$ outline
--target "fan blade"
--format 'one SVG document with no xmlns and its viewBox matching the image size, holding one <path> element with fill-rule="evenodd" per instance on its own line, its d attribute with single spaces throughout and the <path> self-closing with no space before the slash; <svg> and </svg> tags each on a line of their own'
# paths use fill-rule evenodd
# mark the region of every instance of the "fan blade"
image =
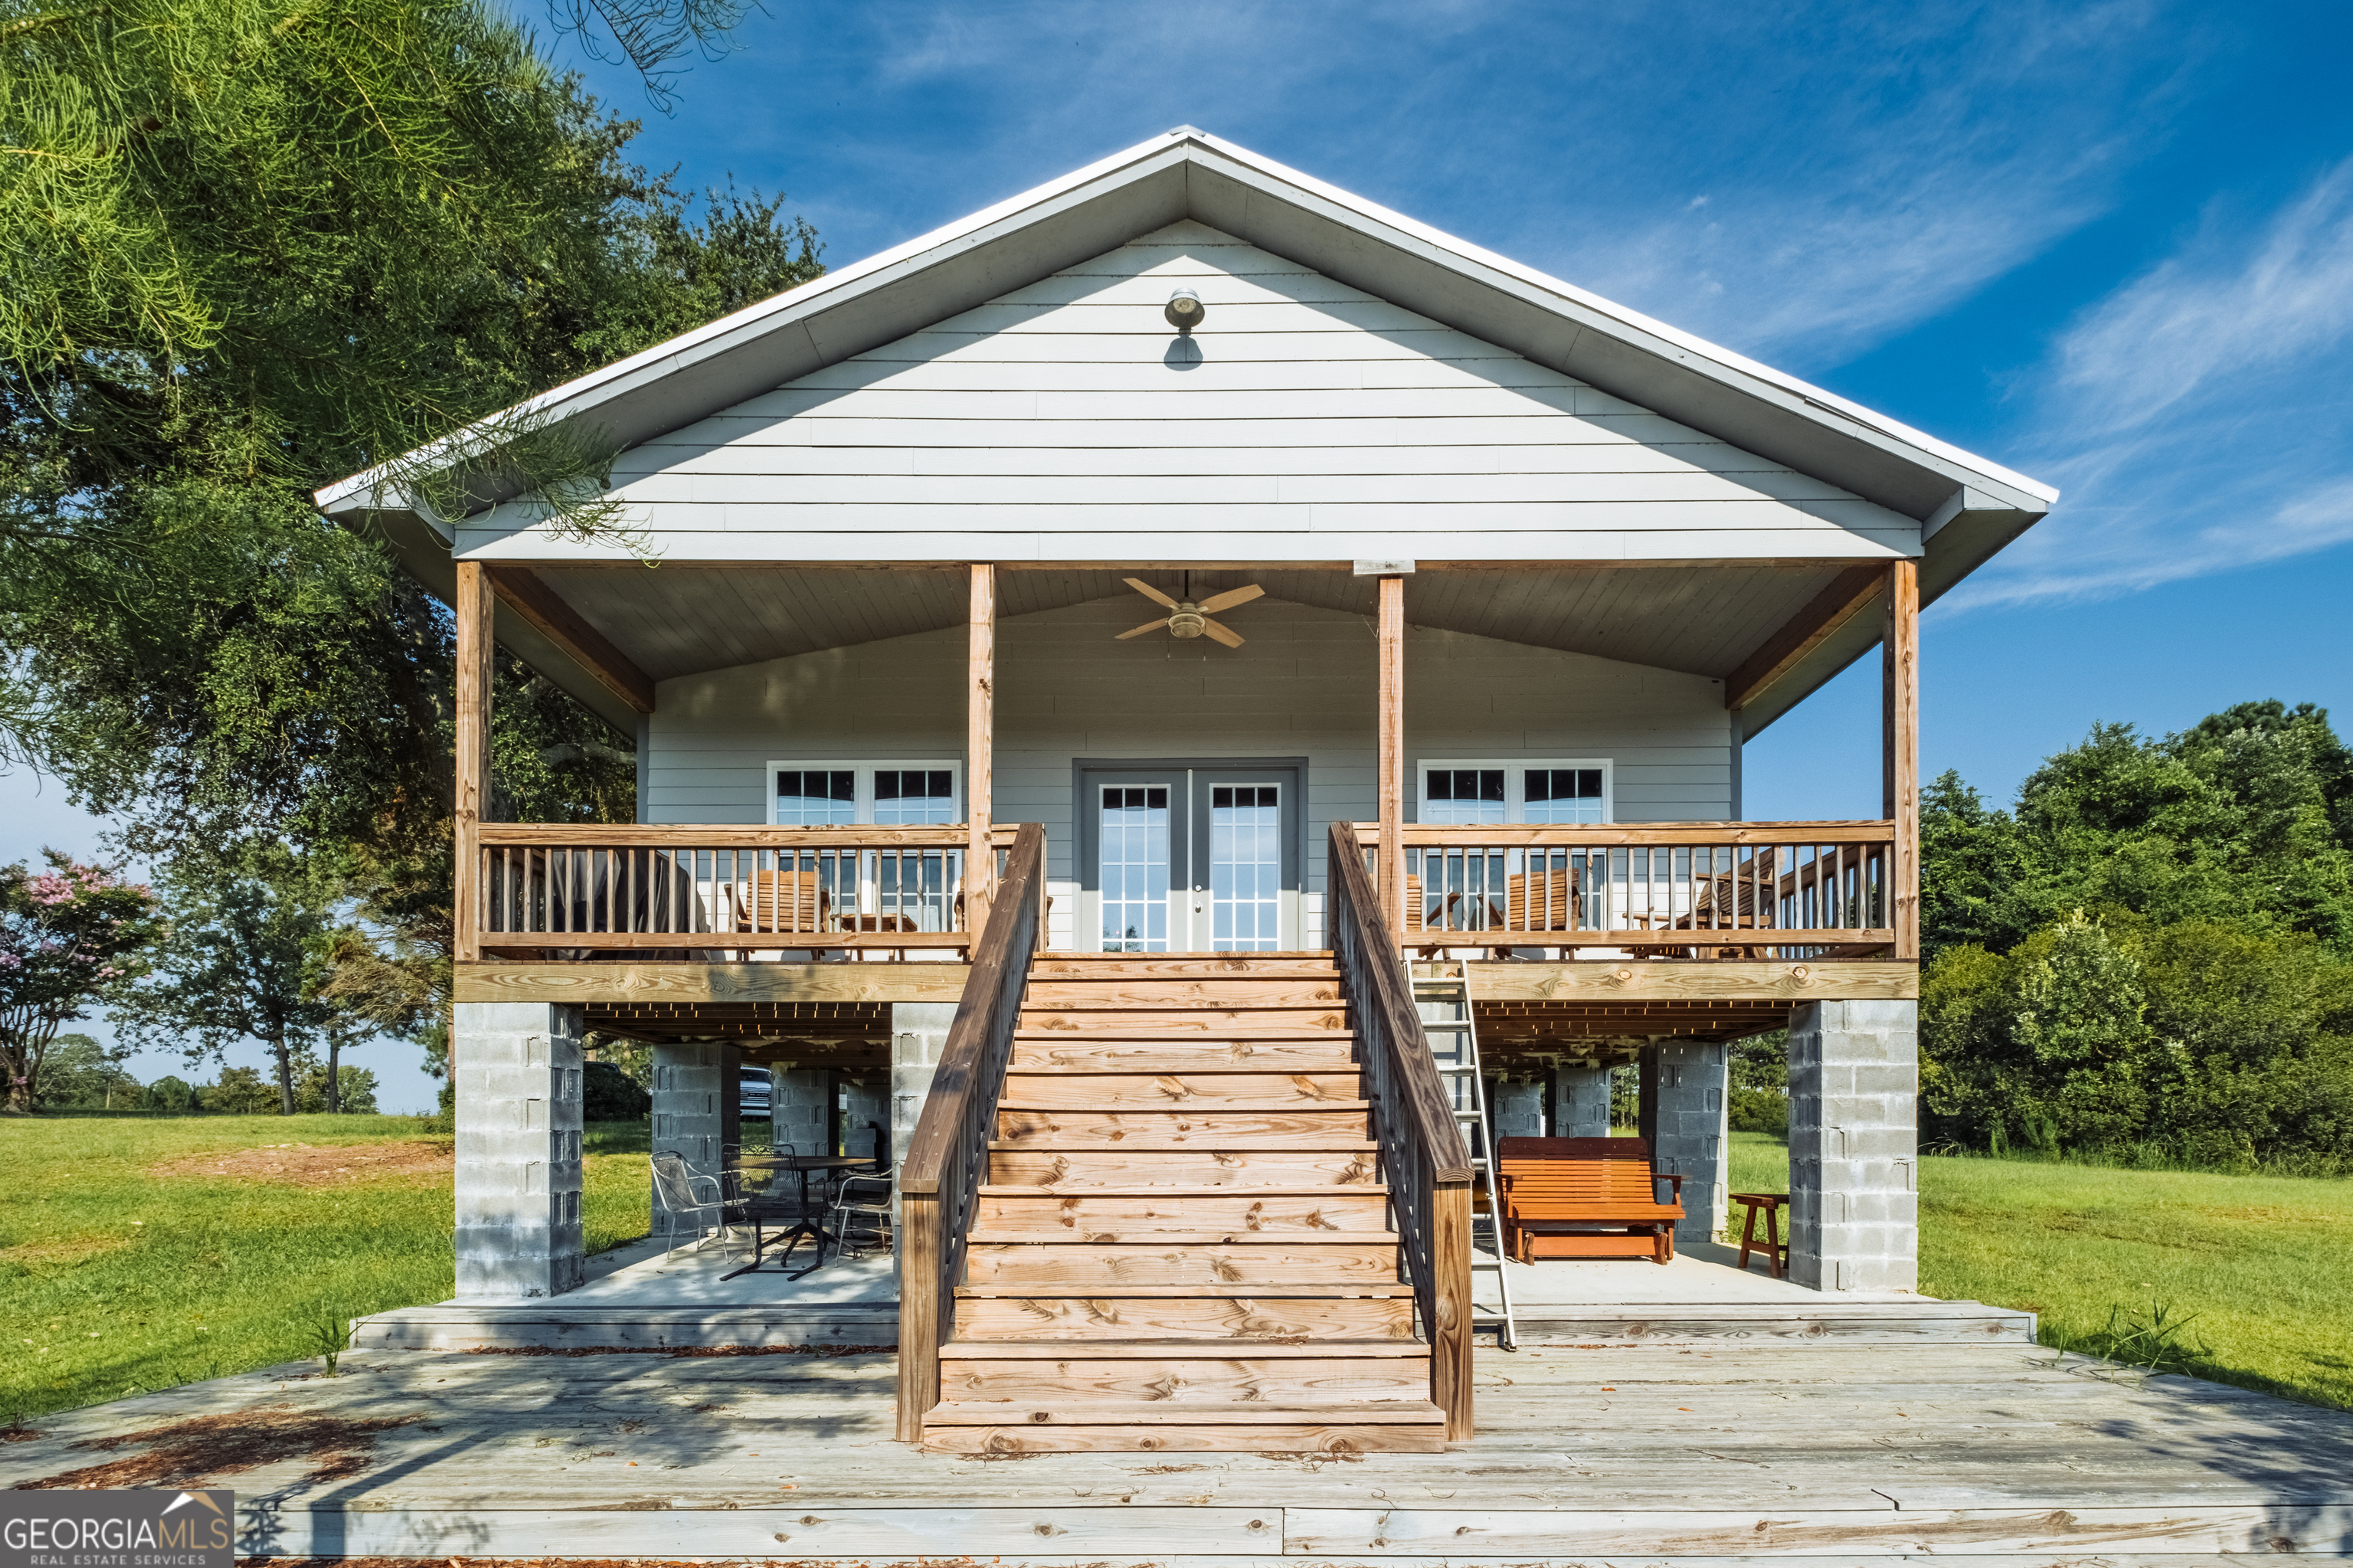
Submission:
<svg viewBox="0 0 2353 1568">
<path fill-rule="evenodd" d="M 1133 589 L 1172 610 L 1179 608 L 1178 602 L 1141 580 L 1134 577 L 1123 579 Z"/>
<path fill-rule="evenodd" d="M 1167 617 L 1145 623 L 1132 630 L 1116 635 L 1114 640 L 1128 640 L 1164 627 L 1167 624 Z"/>
<path fill-rule="evenodd" d="M 1209 614 L 1244 603 L 1262 596 L 1264 589 L 1254 585 L 1218 595 L 1198 604 L 1197 608 L 1205 614 Z"/>
<path fill-rule="evenodd" d="M 1212 639 L 1229 648 L 1241 646 L 1246 639 L 1214 620 L 1204 619 L 1203 632 Z"/>
</svg>

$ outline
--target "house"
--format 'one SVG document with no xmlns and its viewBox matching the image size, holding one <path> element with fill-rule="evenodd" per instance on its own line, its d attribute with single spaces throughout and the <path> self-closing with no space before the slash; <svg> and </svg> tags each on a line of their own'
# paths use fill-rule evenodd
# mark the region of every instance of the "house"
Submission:
<svg viewBox="0 0 2353 1568">
<path fill-rule="evenodd" d="M 732 1139 L 739 1066 L 765 1060 L 860 1079 L 902 1160 L 901 1432 L 943 1446 L 1001 1444 L 1008 1400 L 1073 1446 L 1286 1445 L 1271 1422 L 1404 1448 L 1468 1433 L 1472 1167 L 1400 957 L 1461 980 L 1479 1027 L 1496 1131 L 1607 1131 L 1609 1069 L 1633 1065 L 1658 1170 L 1682 1177 L 1687 1240 L 1722 1224 L 1726 1041 L 1790 1028 L 1793 1276 L 1821 1291 L 1912 1289 L 1915 1250 L 1918 612 L 2047 512 L 2055 492 L 1873 412 L 1191 129 L 1180 129 L 547 394 L 527 410 L 617 447 L 607 494 L 629 532 L 579 539 L 479 471 L 468 515 L 438 516 L 405 481 L 432 452 L 320 493 L 329 514 L 382 534 L 456 611 L 460 646 L 457 998 L 459 1285 L 467 1298 L 554 1296 L 580 1280 L 580 1042 L 596 1029 L 656 1041 L 655 1144 L 708 1166 Z M 591 828 L 480 821 L 493 639 L 637 738 L 639 824 Z M 1745 821 L 1742 745 L 1874 646 L 1883 673 L 1883 815 L 1869 821 Z M 1198 1391 L 1175 1416 L 1139 1389 Z"/>
</svg>

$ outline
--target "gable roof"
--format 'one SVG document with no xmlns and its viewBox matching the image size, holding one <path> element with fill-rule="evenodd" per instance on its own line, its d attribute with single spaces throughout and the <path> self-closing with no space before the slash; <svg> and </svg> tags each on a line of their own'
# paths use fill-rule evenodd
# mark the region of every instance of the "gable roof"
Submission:
<svg viewBox="0 0 2353 1568">
<path fill-rule="evenodd" d="M 2049 510 L 2057 492 L 1817 387 L 1186 126 L 558 387 L 520 407 L 534 418 L 580 422 L 625 450 L 904 336 L 1181 220 L 1192 219 L 1915 520 L 1921 525 L 1923 602 L 1932 601 Z M 385 524 L 428 585 L 448 575 L 449 530 L 377 469 L 318 491 L 319 506 L 340 520 Z M 1876 641 L 1853 623 L 1778 693 L 1766 721 Z M 469 445 L 463 431 L 404 461 L 427 462 Z M 477 479 L 482 505 L 505 498 L 487 473 Z"/>
</svg>

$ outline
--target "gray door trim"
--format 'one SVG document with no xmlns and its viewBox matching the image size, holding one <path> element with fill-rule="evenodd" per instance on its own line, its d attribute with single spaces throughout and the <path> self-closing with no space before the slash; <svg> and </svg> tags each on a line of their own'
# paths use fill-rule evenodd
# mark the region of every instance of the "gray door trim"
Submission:
<svg viewBox="0 0 2353 1568">
<path fill-rule="evenodd" d="M 1172 856 L 1182 853 L 1182 863 L 1172 866 L 1171 885 L 1193 886 L 1193 869 L 1199 848 L 1193 842 L 1196 812 L 1190 789 L 1198 775 L 1219 773 L 1288 774 L 1293 782 L 1293 830 L 1285 863 L 1294 869 L 1283 889 L 1282 922 L 1288 945 L 1303 939 L 1303 898 L 1307 874 L 1309 763 L 1306 757 L 1076 758 L 1072 758 L 1072 871 L 1078 892 L 1073 935 L 1082 951 L 1098 949 L 1101 910 L 1097 812 L 1092 810 L 1090 790 L 1100 783 L 1114 782 L 1112 775 L 1161 773 L 1187 794 L 1180 812 L 1172 800 Z M 1171 951 L 1200 951 L 1208 948 L 1175 948 Z"/>
</svg>

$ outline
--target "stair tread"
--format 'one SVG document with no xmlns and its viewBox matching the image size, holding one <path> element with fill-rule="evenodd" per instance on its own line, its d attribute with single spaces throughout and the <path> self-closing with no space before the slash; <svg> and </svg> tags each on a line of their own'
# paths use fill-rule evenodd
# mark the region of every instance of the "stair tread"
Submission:
<svg viewBox="0 0 2353 1568">
<path fill-rule="evenodd" d="M 1238 1285 L 1225 1284 L 1126 1284 L 1092 1281 L 1084 1284 L 1036 1282 L 956 1286 L 954 1293 L 961 1299 L 1071 1299 L 1104 1300 L 1123 1298 L 1250 1299 L 1340 1299 L 1390 1298 L 1413 1296 L 1413 1287 L 1406 1284 L 1355 1284 L 1328 1281 Z"/>
<path fill-rule="evenodd" d="M 1312 1141 L 1261 1142 L 1223 1133 L 1216 1137 L 1189 1141 L 1180 1137 L 1156 1139 L 1134 1137 L 1118 1140 L 1057 1142 L 1050 1137 L 1026 1140 L 991 1139 L 987 1146 L 992 1151 L 1076 1153 L 1106 1155 L 1127 1152 L 1169 1153 L 1185 1152 L 1206 1154 L 1276 1152 L 1284 1153 L 1346 1153 L 1376 1151 L 1381 1147 L 1372 1139 L 1317 1139 Z M 1301 1134 L 1272 1134 L 1271 1138 L 1300 1139 Z"/>
<path fill-rule="evenodd" d="M 1194 1109 L 1206 1113 L 1248 1113 L 1271 1114 L 1309 1108 L 1330 1111 L 1363 1111 L 1371 1108 L 1370 1100 L 1346 1099 L 1223 1100 L 1162 1107 L 1124 1102 L 1072 1103 L 1022 1100 L 1009 1097 L 1000 1100 L 997 1109 L 1029 1112 L 1137 1113 L 1163 1109 Z"/>
<path fill-rule="evenodd" d="M 1113 1062 L 1012 1062 L 1004 1072 L 1010 1079 L 1015 1073 L 1042 1078 L 1170 1078 L 1186 1074 L 1282 1074 L 1288 1079 L 1303 1074 L 1323 1074 L 1336 1078 L 1364 1071 L 1354 1062 L 1335 1062 L 1328 1066 L 1304 1066 L 1297 1062 L 1235 1062 L 1231 1059 L 1219 1059 L 1195 1066 L 1124 1066 Z"/>
<path fill-rule="evenodd" d="M 968 1245 L 977 1246 L 1017 1245 L 1050 1245 L 1128 1246 L 1162 1251 L 1177 1246 L 1256 1245 L 1392 1245 L 1398 1239 L 1389 1232 L 1247 1232 L 1188 1231 L 1082 1234 L 1058 1229 L 1052 1232 L 1011 1231 L 999 1229 L 976 1229 L 967 1234 Z"/>
<path fill-rule="evenodd" d="M 1210 1425 L 1214 1424 L 1349 1425 L 1443 1424 L 1444 1413 L 1428 1400 L 1390 1400 L 1282 1404 L 1229 1400 L 1101 1401 L 1062 1398 L 1053 1401 L 942 1401 L 924 1414 L 925 1425 Z"/>
<path fill-rule="evenodd" d="M 1390 1190 L 1387 1184 L 1261 1185 L 1236 1183 L 1182 1183 L 1101 1185 L 1073 1189 L 991 1182 L 978 1186 L 977 1195 L 998 1197 L 1179 1197 L 1190 1195 L 1219 1198 L 1252 1197 L 1324 1197 L 1335 1195 L 1387 1197 Z"/>
<path fill-rule="evenodd" d="M 1130 1041 L 1143 1044 L 1166 1045 L 1176 1040 L 1188 1045 L 1314 1041 L 1337 1044 L 1352 1042 L 1357 1037 L 1355 1031 L 1338 1029 L 1283 1030 L 1271 1025 L 1264 1029 L 1222 1029 L 1177 1032 L 1108 1027 L 1069 1028 L 1027 1028 L 1017 1026 L 1013 1037 L 1016 1044 L 1032 1044 L 1044 1041 Z"/>
<path fill-rule="evenodd" d="M 1193 1339 L 1138 1339 L 1082 1341 L 990 1340 L 953 1340 L 941 1344 L 943 1361 L 1214 1361 L 1329 1359 L 1427 1361 L 1432 1352 L 1429 1343 L 1413 1340 L 1333 1339 L 1310 1342 L 1257 1341 L 1208 1341 Z M 1237 1343 L 1246 1344 L 1247 1350 L 1219 1349 Z"/>
</svg>

